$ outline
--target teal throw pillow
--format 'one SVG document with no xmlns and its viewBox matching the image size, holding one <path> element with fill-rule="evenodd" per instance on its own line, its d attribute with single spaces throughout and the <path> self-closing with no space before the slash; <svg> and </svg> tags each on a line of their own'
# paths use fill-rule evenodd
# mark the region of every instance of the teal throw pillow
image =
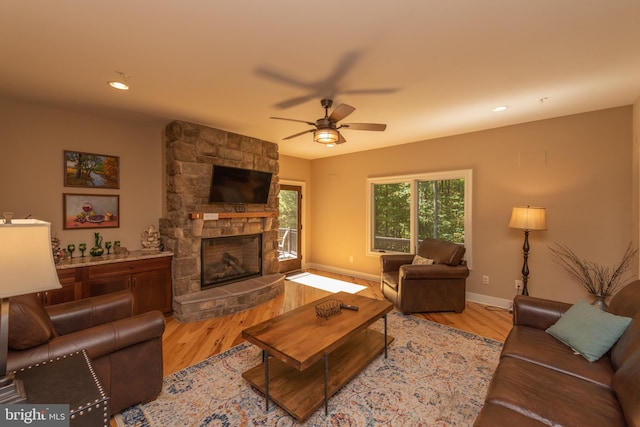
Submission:
<svg viewBox="0 0 640 427">
<path fill-rule="evenodd" d="M 564 314 L 557 322 L 545 331 L 550 334 L 583 356 L 590 362 L 594 362 L 601 358 L 617 341 L 624 332 L 632 320 L 631 318 L 619 316 L 609 313 L 583 301 L 579 301 L 568 310 Z"/>
</svg>

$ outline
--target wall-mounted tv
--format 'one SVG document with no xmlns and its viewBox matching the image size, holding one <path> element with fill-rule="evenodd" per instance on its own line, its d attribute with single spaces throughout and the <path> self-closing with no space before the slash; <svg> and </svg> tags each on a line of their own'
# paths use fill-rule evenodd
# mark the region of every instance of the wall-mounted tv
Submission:
<svg viewBox="0 0 640 427">
<path fill-rule="evenodd" d="M 209 202 L 214 203 L 258 204 L 267 204 L 269 193 L 272 176 L 272 173 L 268 172 L 223 166 L 214 164 L 213 169 L 210 189 Z"/>
</svg>

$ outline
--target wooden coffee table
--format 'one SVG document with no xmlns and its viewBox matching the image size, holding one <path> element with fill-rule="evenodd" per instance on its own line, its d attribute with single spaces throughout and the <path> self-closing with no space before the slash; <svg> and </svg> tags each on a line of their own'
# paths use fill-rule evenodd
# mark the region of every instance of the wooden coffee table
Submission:
<svg viewBox="0 0 640 427">
<path fill-rule="evenodd" d="M 265 407 L 268 411 L 270 398 L 299 421 L 304 422 L 324 402 L 326 414 L 328 410 L 328 399 L 384 351 L 386 357 L 387 345 L 393 341 L 393 337 L 387 336 L 386 314 L 394 307 L 389 301 L 373 299 L 343 292 L 338 292 L 243 330 L 242 337 L 263 350 L 263 363 L 241 374 L 249 383 L 265 394 Z M 341 300 L 344 304 L 358 306 L 357 311 L 342 308 L 341 313 L 327 319 L 316 316 L 315 305 L 333 299 Z M 380 318 L 384 318 L 384 334 L 367 328 Z"/>
</svg>

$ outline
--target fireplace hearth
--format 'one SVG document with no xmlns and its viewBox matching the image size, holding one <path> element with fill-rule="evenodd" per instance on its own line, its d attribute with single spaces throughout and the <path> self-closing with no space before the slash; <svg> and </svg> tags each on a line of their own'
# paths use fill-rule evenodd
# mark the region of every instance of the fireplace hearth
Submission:
<svg viewBox="0 0 640 427">
<path fill-rule="evenodd" d="M 262 237 L 260 233 L 254 235 L 222 237 L 201 239 L 201 290 L 223 285 L 254 277 L 259 277 L 262 272 Z"/>
</svg>

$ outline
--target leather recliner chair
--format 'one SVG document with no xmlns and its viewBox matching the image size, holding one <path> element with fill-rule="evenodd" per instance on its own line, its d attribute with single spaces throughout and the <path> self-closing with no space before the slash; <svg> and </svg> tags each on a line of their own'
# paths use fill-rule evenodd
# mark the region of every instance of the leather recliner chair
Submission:
<svg viewBox="0 0 640 427">
<path fill-rule="evenodd" d="M 110 400 L 110 412 L 115 414 L 130 406 L 154 400 L 161 391 L 163 374 L 162 337 L 165 327 L 164 315 L 157 310 L 133 316 L 133 296 L 128 290 L 61 304 L 43 307 L 34 294 L 10 298 L 9 308 L 9 346 L 7 362 L 7 373 L 13 372 L 39 363 L 68 355 L 82 350 L 86 350 Z"/>
<path fill-rule="evenodd" d="M 385 297 L 393 303 L 397 309 L 403 313 L 422 312 L 451 311 L 460 313 L 465 309 L 466 293 L 466 279 L 469 275 L 469 271 L 463 258 L 466 248 L 461 245 L 437 239 L 425 239 L 418 248 L 417 255 L 431 264 L 413 264 L 418 260 L 414 254 L 393 254 L 380 256 L 381 270 L 381 289 Z"/>
</svg>

